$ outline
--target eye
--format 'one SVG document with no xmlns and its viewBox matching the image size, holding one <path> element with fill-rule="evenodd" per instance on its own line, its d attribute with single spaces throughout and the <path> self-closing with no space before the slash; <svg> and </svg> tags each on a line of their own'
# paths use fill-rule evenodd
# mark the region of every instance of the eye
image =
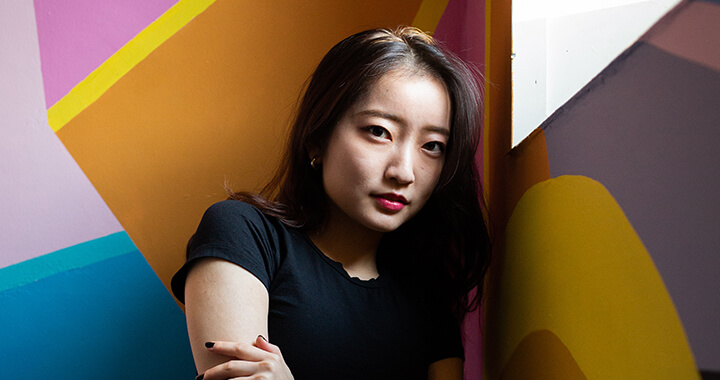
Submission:
<svg viewBox="0 0 720 380">
<path fill-rule="evenodd" d="M 423 145 L 423 149 L 435 154 L 440 154 L 444 153 L 445 149 L 445 144 L 442 143 L 438 141 L 433 141 L 427 143 Z"/>
<path fill-rule="evenodd" d="M 365 128 L 369 133 L 375 137 L 380 138 L 390 138 L 390 135 L 388 130 L 380 126 L 374 125 Z"/>
</svg>

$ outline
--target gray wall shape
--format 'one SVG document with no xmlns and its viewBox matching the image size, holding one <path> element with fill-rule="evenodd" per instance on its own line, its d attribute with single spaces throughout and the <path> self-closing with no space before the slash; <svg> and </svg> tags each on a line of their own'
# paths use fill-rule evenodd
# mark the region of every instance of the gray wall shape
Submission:
<svg viewBox="0 0 720 380">
<path fill-rule="evenodd" d="M 665 52 L 648 43 L 638 42 L 620 56 L 541 126 L 545 133 L 551 175 L 579 174 L 592 178 L 604 184 L 622 208 L 648 250 L 663 279 L 681 318 L 698 366 L 702 370 L 720 371 L 720 73 Z"/>
</svg>

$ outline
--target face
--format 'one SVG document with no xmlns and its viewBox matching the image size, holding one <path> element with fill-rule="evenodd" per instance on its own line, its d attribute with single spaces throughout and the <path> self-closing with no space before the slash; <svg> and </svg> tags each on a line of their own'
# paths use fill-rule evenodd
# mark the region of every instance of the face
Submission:
<svg viewBox="0 0 720 380">
<path fill-rule="evenodd" d="M 331 218 L 344 218 L 358 226 L 378 232 L 391 232 L 417 214 L 429 199 L 437 184 L 445 161 L 445 151 L 449 136 L 451 108 L 448 94 L 443 83 L 430 76 L 397 71 L 386 74 L 376 83 L 367 96 L 350 108 L 335 127 L 329 139 L 325 152 L 321 156 L 324 188 L 331 202 Z"/>
</svg>

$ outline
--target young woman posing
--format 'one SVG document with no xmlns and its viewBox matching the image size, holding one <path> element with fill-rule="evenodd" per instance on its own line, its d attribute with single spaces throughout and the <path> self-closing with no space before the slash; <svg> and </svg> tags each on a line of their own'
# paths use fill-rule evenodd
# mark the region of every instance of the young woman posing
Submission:
<svg viewBox="0 0 720 380">
<path fill-rule="evenodd" d="M 490 243 L 480 204 L 479 180 L 474 158 L 479 139 L 482 104 L 476 79 L 463 63 L 439 47 L 432 38 L 416 29 L 406 27 L 395 30 L 369 30 L 346 38 L 331 49 L 315 71 L 300 104 L 283 163 L 260 196 L 241 192 L 209 208 L 188 245 L 188 260 L 172 280 L 173 293 L 186 304 L 189 337 L 200 379 L 237 379 L 462 379 L 463 351 L 458 321 L 479 303 L 482 285 L 472 300 L 468 291 L 481 284 L 489 262 Z"/>
</svg>

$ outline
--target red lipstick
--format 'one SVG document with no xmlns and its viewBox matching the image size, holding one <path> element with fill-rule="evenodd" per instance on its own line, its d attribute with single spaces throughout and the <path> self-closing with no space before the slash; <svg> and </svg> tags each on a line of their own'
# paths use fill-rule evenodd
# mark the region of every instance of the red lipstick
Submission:
<svg viewBox="0 0 720 380">
<path fill-rule="evenodd" d="M 380 206 L 385 209 L 389 211 L 396 212 L 402 210 L 408 202 L 403 196 L 398 194 L 392 193 L 387 193 L 374 196 Z"/>
</svg>

